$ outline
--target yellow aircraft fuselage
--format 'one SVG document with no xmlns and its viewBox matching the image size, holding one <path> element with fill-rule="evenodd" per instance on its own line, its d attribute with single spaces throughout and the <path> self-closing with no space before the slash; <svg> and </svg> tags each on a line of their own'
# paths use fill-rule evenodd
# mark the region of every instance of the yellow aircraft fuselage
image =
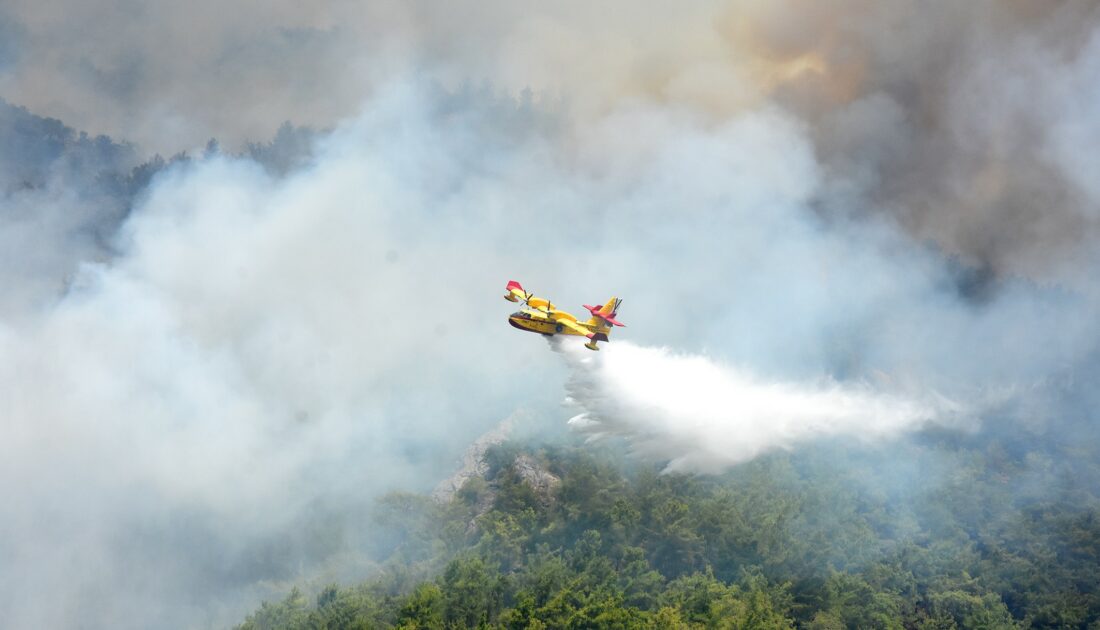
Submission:
<svg viewBox="0 0 1100 630">
<path fill-rule="evenodd" d="M 562 334 L 582 336 L 581 332 L 568 328 L 562 323 L 548 318 L 546 313 L 529 309 L 525 309 L 509 315 L 509 323 L 516 328 L 527 331 L 540 333 L 546 335 Z M 590 333 L 602 332 L 606 334 L 610 329 L 606 327 L 591 327 L 582 322 L 577 322 L 573 319 L 575 323 L 584 328 Z M 558 317 L 569 314 L 560 311 L 556 311 Z"/>
</svg>

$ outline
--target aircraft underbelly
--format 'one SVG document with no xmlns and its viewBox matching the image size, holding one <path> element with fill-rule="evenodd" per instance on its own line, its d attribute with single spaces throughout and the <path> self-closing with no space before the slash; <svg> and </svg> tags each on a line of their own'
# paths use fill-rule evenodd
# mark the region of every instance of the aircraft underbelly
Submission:
<svg viewBox="0 0 1100 630">
<path fill-rule="evenodd" d="M 538 333 L 546 335 L 563 334 L 577 334 L 572 331 L 557 323 L 514 316 L 510 316 L 508 321 L 514 327 L 521 330 Z"/>
</svg>

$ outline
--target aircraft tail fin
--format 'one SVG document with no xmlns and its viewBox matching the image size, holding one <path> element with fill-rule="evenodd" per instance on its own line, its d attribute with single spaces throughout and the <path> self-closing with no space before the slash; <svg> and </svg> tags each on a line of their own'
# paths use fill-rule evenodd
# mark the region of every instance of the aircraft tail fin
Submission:
<svg viewBox="0 0 1100 630">
<path fill-rule="evenodd" d="M 625 325 L 615 319 L 622 300 L 614 297 L 612 297 L 601 307 L 586 305 L 583 306 L 592 313 L 592 317 L 587 323 L 591 326 L 605 326 L 603 327 L 617 326 L 624 327 Z"/>
<path fill-rule="evenodd" d="M 599 311 L 601 315 L 608 316 L 613 316 L 617 311 L 619 304 L 622 301 L 612 296 L 608 301 Z"/>
</svg>

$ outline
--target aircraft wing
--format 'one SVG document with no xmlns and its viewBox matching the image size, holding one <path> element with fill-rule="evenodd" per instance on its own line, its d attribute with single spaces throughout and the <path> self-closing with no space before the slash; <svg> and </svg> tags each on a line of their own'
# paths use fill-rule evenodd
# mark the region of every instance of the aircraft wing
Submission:
<svg viewBox="0 0 1100 630">
<path fill-rule="evenodd" d="M 574 320 L 566 318 L 555 319 L 557 323 L 567 328 L 572 330 L 580 335 L 591 338 L 593 334 L 590 330 L 580 325 Z"/>
</svg>

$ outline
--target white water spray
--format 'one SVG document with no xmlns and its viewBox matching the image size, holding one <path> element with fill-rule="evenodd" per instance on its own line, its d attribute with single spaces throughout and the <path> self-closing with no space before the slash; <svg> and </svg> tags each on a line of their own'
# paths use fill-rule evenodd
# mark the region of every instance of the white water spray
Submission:
<svg viewBox="0 0 1100 630">
<path fill-rule="evenodd" d="M 595 439 L 606 436 L 624 436 L 641 455 L 668 461 L 668 471 L 716 472 L 769 451 L 792 448 L 815 439 L 835 437 L 869 441 L 896 437 L 931 423 L 955 423 L 962 415 L 959 406 L 939 396 L 916 398 L 879 391 L 867 384 L 847 384 L 830 381 L 807 383 L 769 381 L 738 367 L 726 365 L 705 356 L 675 353 L 663 348 L 650 348 L 619 341 L 595 355 L 574 344 L 554 343 L 550 345 L 564 356 L 572 371 L 567 382 L 567 403 L 582 411 L 569 420 L 570 427 Z"/>
</svg>

